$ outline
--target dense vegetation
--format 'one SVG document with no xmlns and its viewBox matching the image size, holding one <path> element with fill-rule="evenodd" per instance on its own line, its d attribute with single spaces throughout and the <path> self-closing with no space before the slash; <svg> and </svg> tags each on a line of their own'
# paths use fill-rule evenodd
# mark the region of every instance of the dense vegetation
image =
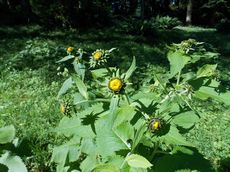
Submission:
<svg viewBox="0 0 230 172">
<path fill-rule="evenodd" d="M 229 139 L 230 129 L 230 73 L 228 69 L 230 52 L 229 17 L 229 2 L 225 0 L 204 0 L 200 1 L 188 0 L 118 0 L 107 1 L 95 0 L 63 0 L 52 1 L 36 0 L 0 0 L 0 140 L 0 171 L 21 172 L 29 171 L 33 172 L 106 171 L 136 171 L 140 172 L 151 171 L 163 172 L 168 171 L 216 171 L 225 172 L 230 171 L 230 143 Z"/>
</svg>

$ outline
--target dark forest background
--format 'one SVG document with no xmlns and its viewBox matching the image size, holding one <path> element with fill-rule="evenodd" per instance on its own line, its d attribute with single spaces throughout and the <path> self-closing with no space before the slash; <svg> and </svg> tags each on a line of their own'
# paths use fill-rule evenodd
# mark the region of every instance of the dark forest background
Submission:
<svg viewBox="0 0 230 172">
<path fill-rule="evenodd" d="M 70 27 L 74 28 L 97 27 L 102 27 L 113 23 L 116 19 L 125 18 L 134 18 L 142 20 L 147 20 L 158 15 L 165 16 L 176 17 L 185 24 L 189 24 L 207 26 L 216 26 L 221 23 L 229 26 L 230 6 L 230 1 L 226 0 L 201 0 L 197 1 L 193 0 L 48 0 L 50 1 L 44 0 L 0 0 L 0 25 L 9 25 L 35 23 L 48 27 Z"/>
</svg>

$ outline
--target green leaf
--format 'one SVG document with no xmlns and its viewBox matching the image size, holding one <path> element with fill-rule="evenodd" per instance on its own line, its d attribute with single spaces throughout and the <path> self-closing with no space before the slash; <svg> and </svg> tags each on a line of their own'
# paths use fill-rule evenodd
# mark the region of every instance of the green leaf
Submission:
<svg viewBox="0 0 230 172">
<path fill-rule="evenodd" d="M 127 141 L 130 139 L 133 140 L 134 138 L 134 129 L 132 125 L 128 122 L 124 122 L 122 123 L 118 126 L 115 126 L 117 127 L 112 130 L 116 133 L 116 135 L 128 146 L 126 147 L 130 149 L 131 147 L 128 143 Z"/>
<path fill-rule="evenodd" d="M 84 172 L 89 172 L 93 170 L 95 168 L 96 164 L 96 155 L 89 155 L 84 159 L 85 160 L 81 162 L 80 167 L 81 171 Z"/>
<path fill-rule="evenodd" d="M 70 59 L 73 59 L 75 57 L 73 55 L 70 55 L 66 56 L 60 60 L 56 62 L 58 63 L 66 61 Z"/>
<path fill-rule="evenodd" d="M 216 67 L 217 69 L 217 64 L 213 65 L 207 64 L 205 65 L 200 68 L 199 69 L 197 72 L 197 78 L 204 77 L 209 77 L 214 75 L 215 73 Z"/>
<path fill-rule="evenodd" d="M 148 172 L 148 169 L 142 168 L 137 168 L 131 167 L 129 172 Z"/>
<path fill-rule="evenodd" d="M 174 51 L 170 51 L 167 56 L 170 63 L 170 71 L 171 75 L 169 76 L 173 77 L 174 76 L 181 71 L 184 67 L 189 62 L 191 58 L 188 56 L 178 51 L 172 52 Z"/>
<path fill-rule="evenodd" d="M 58 93 L 58 97 L 57 95 L 58 99 L 59 97 L 67 92 L 67 90 L 71 88 L 73 84 L 72 77 L 68 77 L 70 78 L 66 79 Z"/>
<path fill-rule="evenodd" d="M 147 159 L 142 156 L 136 154 L 132 154 L 126 158 L 126 161 L 130 167 L 139 168 L 150 168 L 152 165 Z"/>
<path fill-rule="evenodd" d="M 81 78 L 83 80 L 84 80 L 85 74 L 85 65 L 80 63 L 75 60 L 73 63 L 72 63 L 76 72 Z"/>
<path fill-rule="evenodd" d="M 58 126 L 55 130 L 55 131 L 68 137 L 75 135 L 82 137 L 91 138 L 95 136 L 91 128 L 91 126 L 87 125 L 83 125 L 81 124 L 81 120 L 79 118 L 75 117 L 67 118 L 69 117 L 63 117 Z"/>
<path fill-rule="evenodd" d="M 57 147 L 56 146 L 53 150 L 52 156 L 51 158 L 51 162 L 53 162 L 58 163 L 58 164 L 60 168 L 65 166 L 66 161 L 68 160 L 68 162 L 73 162 L 77 160 L 78 160 L 79 157 L 81 153 L 78 149 L 77 145 L 72 144 L 68 143 L 65 144 Z"/>
<path fill-rule="evenodd" d="M 116 112 L 116 119 L 114 123 L 114 126 L 112 127 L 115 127 L 122 123 L 127 121 L 131 121 L 135 114 L 136 114 L 135 109 L 135 108 L 129 105 L 125 106 L 123 106 L 119 108 L 118 109 Z"/>
<path fill-rule="evenodd" d="M 87 99 L 88 99 L 88 95 L 87 88 L 84 83 L 78 76 L 74 76 L 73 78 L 77 86 L 79 91 L 84 98 Z"/>
<path fill-rule="evenodd" d="M 52 162 L 58 163 L 59 167 L 64 167 L 67 157 L 69 151 L 68 146 L 69 145 L 62 145 L 58 147 L 55 147 L 53 150 L 53 151 L 51 159 L 51 163 Z"/>
<path fill-rule="evenodd" d="M 102 68 L 98 69 L 92 70 L 91 71 L 93 78 L 97 79 L 95 78 L 101 78 L 107 76 L 108 71 L 106 70 L 108 69 Z"/>
<path fill-rule="evenodd" d="M 12 142 L 15 136 L 15 129 L 13 125 L 9 125 L 11 126 L 8 126 L 0 128 L 0 144 L 3 144 Z"/>
<path fill-rule="evenodd" d="M 108 116 L 112 114 L 109 114 L 103 118 L 101 118 L 98 120 L 97 120 L 95 125 L 97 136 L 96 140 L 96 144 L 98 149 L 98 152 L 103 156 L 110 156 L 114 155 L 115 151 L 123 150 L 127 149 L 127 147 L 119 137 L 112 131 L 112 127 L 113 121 L 110 121 L 110 116 Z"/>
<path fill-rule="evenodd" d="M 113 115 L 117 109 L 118 107 L 119 99 L 118 95 L 114 95 L 111 99 L 110 105 L 109 109 L 110 107 L 110 111 L 112 115 L 110 116 L 114 116 Z"/>
<path fill-rule="evenodd" d="M 199 117 L 195 114 L 196 113 L 192 111 L 188 111 L 186 112 L 181 113 L 178 115 L 176 115 L 172 121 L 175 124 L 183 128 L 188 129 L 192 127 L 195 123 L 199 121 Z"/>
<path fill-rule="evenodd" d="M 134 137 L 134 140 L 132 146 L 132 150 L 134 150 L 141 140 L 145 132 L 147 127 L 146 128 L 145 121 L 138 120 L 141 122 L 135 124 L 138 124 L 138 127 Z"/>
<path fill-rule="evenodd" d="M 180 134 L 177 128 L 173 126 L 171 126 L 169 132 L 165 135 L 160 137 L 160 141 L 161 140 L 167 144 L 179 145 L 186 146 L 194 147 L 194 145 L 186 141 L 184 137 Z"/>
<path fill-rule="evenodd" d="M 120 170 L 116 167 L 110 164 L 106 164 L 102 165 L 98 165 L 93 171 L 94 172 L 119 172 Z"/>
<path fill-rule="evenodd" d="M 11 156 L 9 152 L 6 152 L 5 154 L 1 156 L 0 160 L 0 164 L 2 164 L 6 166 L 7 166 L 9 172 L 27 172 L 26 166 L 25 165 L 22 160 L 19 156 Z"/>
<path fill-rule="evenodd" d="M 224 104 L 230 105 L 230 91 L 222 92 L 218 93 L 215 89 L 215 87 L 203 86 L 197 91 L 195 91 L 195 97 L 196 97 L 202 100 L 205 100 L 209 98 L 213 98 L 213 99 L 218 101 L 221 102 L 226 103 Z"/>
<path fill-rule="evenodd" d="M 127 72 L 126 72 L 124 80 L 125 80 L 129 79 L 133 72 L 135 71 L 136 67 L 136 59 L 137 58 L 133 57 L 133 60 L 131 65 Z"/>
<path fill-rule="evenodd" d="M 113 155 L 116 151 L 123 150 L 127 149 L 127 147 L 120 138 L 117 137 L 114 132 L 113 132 L 109 130 L 104 129 L 103 131 L 97 132 L 97 137 L 96 144 L 97 142 L 98 152 L 103 156 L 109 156 Z"/>
</svg>

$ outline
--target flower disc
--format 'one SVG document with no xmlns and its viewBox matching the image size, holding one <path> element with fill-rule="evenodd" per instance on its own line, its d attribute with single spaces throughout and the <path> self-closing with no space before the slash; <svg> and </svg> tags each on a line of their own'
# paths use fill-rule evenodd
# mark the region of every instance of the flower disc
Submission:
<svg viewBox="0 0 230 172">
<path fill-rule="evenodd" d="M 108 84 L 109 89 L 115 92 L 119 92 L 122 88 L 123 84 L 122 80 L 119 78 L 114 78 L 109 81 L 109 86 Z"/>
</svg>

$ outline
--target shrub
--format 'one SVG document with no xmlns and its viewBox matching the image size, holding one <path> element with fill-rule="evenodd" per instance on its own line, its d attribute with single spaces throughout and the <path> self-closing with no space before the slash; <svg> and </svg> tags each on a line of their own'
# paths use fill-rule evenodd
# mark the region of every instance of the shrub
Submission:
<svg viewBox="0 0 230 172">
<path fill-rule="evenodd" d="M 72 61 L 76 74 L 69 73 L 58 94 L 60 101 L 61 110 L 66 116 L 62 118 L 58 126 L 55 130 L 59 136 L 63 136 L 67 139 L 62 144 L 54 148 L 51 161 L 57 163 L 57 171 L 79 170 L 83 171 L 139 171 L 143 171 L 163 169 L 169 171 L 171 167 L 182 170 L 192 169 L 204 171 L 211 171 L 209 163 L 198 153 L 194 150 L 195 144 L 189 143 L 181 133 L 187 133 L 199 120 L 200 113 L 194 103 L 196 99 L 205 100 L 212 98 L 224 103 L 229 104 L 228 99 L 230 92 L 226 91 L 218 90 L 220 84 L 217 79 L 217 64 L 205 64 L 196 69 L 191 70 L 192 64 L 199 64 L 200 58 L 198 58 L 196 52 L 202 52 L 199 48 L 202 43 L 192 40 L 187 40 L 171 47 L 167 57 L 170 63 L 170 72 L 162 76 L 153 73 L 152 78 L 155 84 L 147 85 L 139 90 L 135 90 L 130 82 L 130 78 L 137 67 L 135 56 L 128 70 L 108 66 L 110 55 L 115 49 L 105 50 L 96 50 L 89 58 L 89 53 L 85 52 L 81 49 L 69 52 L 67 50 L 68 55 L 57 62 Z M 181 163 L 184 159 L 188 160 L 192 165 Z M 213 58 L 213 56 L 208 56 L 208 58 Z"/>
<path fill-rule="evenodd" d="M 162 29 L 171 29 L 177 26 L 182 25 L 182 22 L 180 21 L 176 18 L 171 17 L 167 16 L 158 16 L 151 18 L 149 22 L 150 22 L 153 28 Z"/>
</svg>

